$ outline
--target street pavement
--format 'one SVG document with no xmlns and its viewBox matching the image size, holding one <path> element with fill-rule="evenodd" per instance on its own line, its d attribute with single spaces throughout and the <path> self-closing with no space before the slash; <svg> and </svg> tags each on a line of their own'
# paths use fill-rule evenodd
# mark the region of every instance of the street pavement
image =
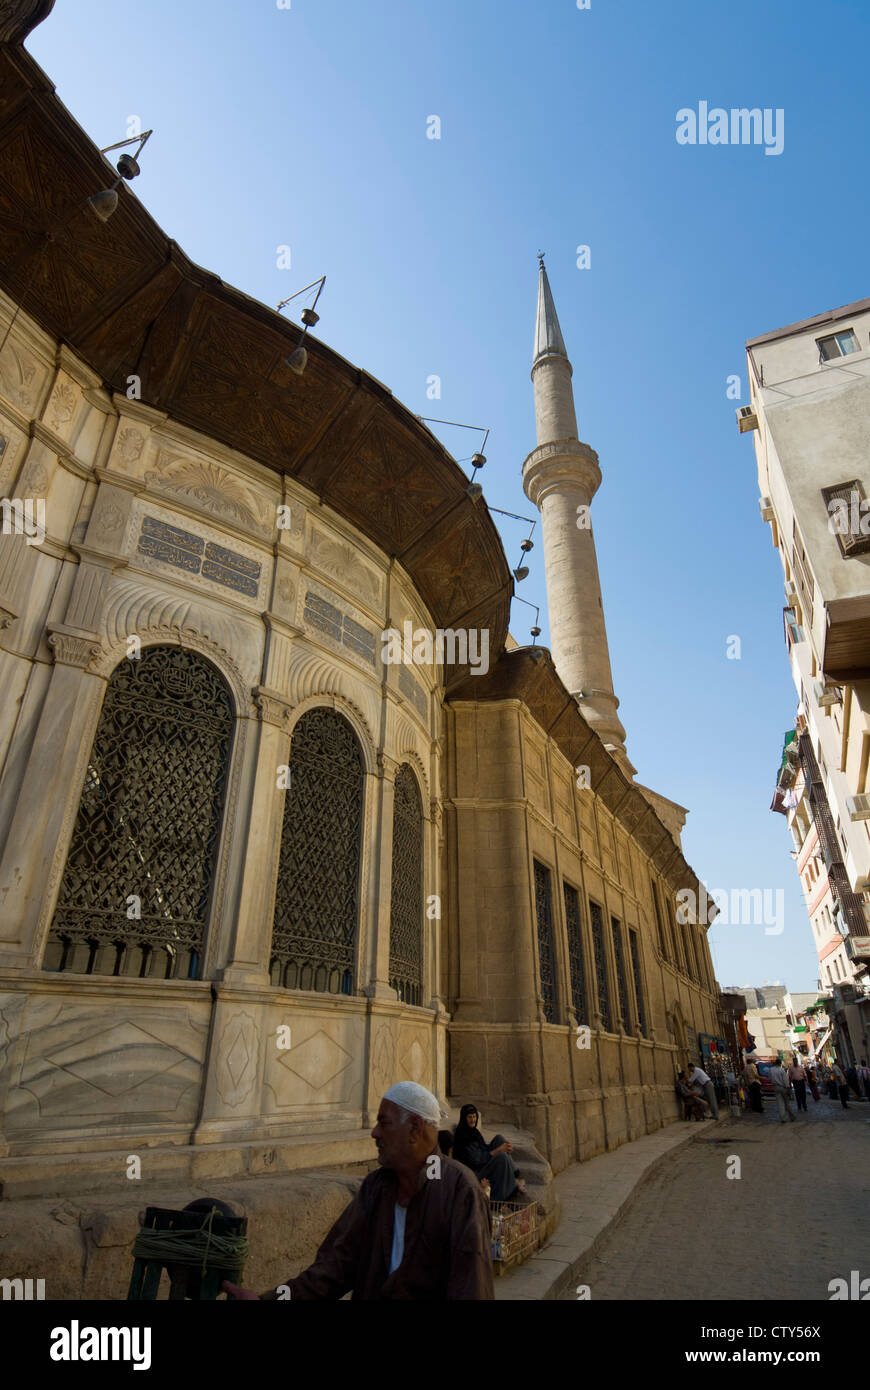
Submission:
<svg viewBox="0 0 870 1390">
<path fill-rule="evenodd" d="M 591 1300 L 829 1300 L 829 1282 L 858 1270 L 861 1278 L 870 1278 L 870 1104 L 853 1100 L 848 1110 L 825 1098 L 816 1103 L 808 1096 L 808 1112 L 792 1123 L 779 1123 L 774 1103 L 765 1102 L 765 1114 L 694 1125 L 694 1142 L 675 1149 L 654 1166 L 624 1214 L 608 1228 L 583 1266 L 574 1270 L 576 1284 L 588 1285 Z M 578 1300 L 574 1280 L 561 1301 Z M 740 1177 L 727 1177 L 736 1170 L 735 1155 L 740 1161 Z"/>
</svg>

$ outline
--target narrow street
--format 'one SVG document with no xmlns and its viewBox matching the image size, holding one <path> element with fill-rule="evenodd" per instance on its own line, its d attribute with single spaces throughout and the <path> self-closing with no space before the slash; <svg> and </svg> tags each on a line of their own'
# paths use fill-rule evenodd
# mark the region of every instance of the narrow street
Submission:
<svg viewBox="0 0 870 1390">
<path fill-rule="evenodd" d="M 837 1101 L 808 1099 L 808 1112 L 793 1123 L 779 1124 L 774 1106 L 766 1101 L 764 1117 L 751 1115 L 722 1127 L 708 1124 L 695 1143 L 671 1157 L 644 1186 L 627 1214 L 610 1232 L 582 1277 L 594 1300 L 747 1300 L 830 1299 L 828 1283 L 857 1269 L 863 1279 L 870 1275 L 870 1104 L 854 1101 L 845 1112 Z M 740 1178 L 726 1176 L 732 1154 L 740 1158 Z M 573 1290 L 562 1301 L 577 1300 Z"/>
</svg>

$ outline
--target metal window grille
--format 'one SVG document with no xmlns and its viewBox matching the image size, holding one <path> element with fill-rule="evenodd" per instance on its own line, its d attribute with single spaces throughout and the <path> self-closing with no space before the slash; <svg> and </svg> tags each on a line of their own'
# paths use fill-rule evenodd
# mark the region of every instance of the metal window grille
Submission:
<svg viewBox="0 0 870 1390">
<path fill-rule="evenodd" d="M 403 1003 L 420 1005 L 422 992 L 423 940 L 423 884 L 422 879 L 423 837 L 423 818 L 421 798 L 415 775 L 409 765 L 405 764 L 398 771 L 395 781 L 393 822 L 389 981 Z"/>
<path fill-rule="evenodd" d="M 541 992 L 545 1021 L 553 1024 L 556 1020 L 555 982 L 554 973 L 554 952 L 550 870 L 538 862 L 534 860 L 534 877 Z"/>
<path fill-rule="evenodd" d="M 234 722 L 231 694 L 218 672 L 199 654 L 181 648 L 156 646 L 143 649 L 139 658 L 124 660 L 108 681 L 43 964 L 46 970 L 108 975 L 197 978 L 201 972 L 205 933 L 216 864 Z"/>
<path fill-rule="evenodd" d="M 656 922 L 659 945 L 662 956 L 667 956 L 665 936 L 662 919 L 661 910 L 657 886 L 654 880 L 650 877 L 650 882 Z"/>
<path fill-rule="evenodd" d="M 572 1004 L 576 1018 L 581 1023 L 589 1023 L 589 1016 L 580 909 L 579 893 L 573 886 L 563 883 Z"/>
<path fill-rule="evenodd" d="M 358 918 L 364 771 L 361 749 L 349 722 L 336 712 L 318 707 L 303 714 L 294 729 L 291 746 L 289 786 L 285 798 L 270 968 L 273 985 L 340 994 L 352 994 Z"/>
<path fill-rule="evenodd" d="M 673 962 L 679 968 L 687 970 L 685 940 L 680 930 L 677 922 L 673 902 L 666 897 L 666 907 L 674 949 Z"/>
<path fill-rule="evenodd" d="M 606 1031 L 612 1032 L 612 1018 L 604 932 L 603 915 L 601 907 L 590 899 L 590 915 L 599 1010 Z"/>
<path fill-rule="evenodd" d="M 617 918 L 611 916 L 611 926 L 613 935 L 619 1005 L 625 1031 L 630 1031 L 632 1026 L 629 1001 L 621 924 Z"/>
<path fill-rule="evenodd" d="M 648 1032 L 641 971 L 639 942 L 637 933 L 629 928 L 629 937 L 632 971 L 634 980 L 637 1011 L 638 1029 L 641 1035 L 647 1036 Z"/>
<path fill-rule="evenodd" d="M 687 973 L 693 978 L 700 982 L 700 977 L 695 949 L 695 942 L 691 927 L 685 924 L 683 927 L 685 946 L 687 961 Z"/>
</svg>

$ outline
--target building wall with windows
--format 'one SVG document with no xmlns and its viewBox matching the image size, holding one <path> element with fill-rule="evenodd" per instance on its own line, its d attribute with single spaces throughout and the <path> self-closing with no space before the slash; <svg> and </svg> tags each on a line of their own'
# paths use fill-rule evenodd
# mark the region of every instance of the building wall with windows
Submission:
<svg viewBox="0 0 870 1390">
<path fill-rule="evenodd" d="M 474 701 L 470 681 L 448 702 L 444 792 L 447 943 L 443 992 L 450 1012 L 450 1090 L 458 1100 L 486 1098 L 492 1120 L 511 1117 L 531 1130 L 556 1170 L 639 1136 L 679 1117 L 674 1092 L 675 1071 L 698 1056 L 698 1033 L 718 1033 L 717 990 L 704 927 L 678 923 L 675 892 L 696 882 L 674 838 L 589 729 L 557 678 L 548 654 L 509 653 Z M 590 785 L 577 786 L 576 767 L 589 767 Z"/>
<path fill-rule="evenodd" d="M 867 784 L 870 755 L 870 485 L 866 443 L 870 429 L 870 300 L 863 300 L 748 341 L 751 407 L 741 412 L 741 428 L 754 434 L 762 512 L 782 562 L 785 588 L 784 635 L 798 700 L 799 753 L 790 769 L 785 755 L 773 807 L 788 814 L 825 988 L 863 986 L 870 976 L 870 801 Z M 869 1002 L 843 1031 L 844 1052 L 861 1043 L 870 1021 Z"/>
</svg>

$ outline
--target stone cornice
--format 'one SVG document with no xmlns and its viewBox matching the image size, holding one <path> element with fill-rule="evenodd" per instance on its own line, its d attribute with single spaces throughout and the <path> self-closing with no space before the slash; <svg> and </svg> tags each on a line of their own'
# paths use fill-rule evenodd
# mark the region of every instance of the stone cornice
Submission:
<svg viewBox="0 0 870 1390">
<path fill-rule="evenodd" d="M 70 446 L 59 436 L 52 431 L 41 421 L 31 420 L 27 422 L 27 429 L 32 439 L 42 444 L 55 454 L 60 464 L 78 477 L 89 480 L 93 477 L 93 467 L 79 460 Z"/>
</svg>

